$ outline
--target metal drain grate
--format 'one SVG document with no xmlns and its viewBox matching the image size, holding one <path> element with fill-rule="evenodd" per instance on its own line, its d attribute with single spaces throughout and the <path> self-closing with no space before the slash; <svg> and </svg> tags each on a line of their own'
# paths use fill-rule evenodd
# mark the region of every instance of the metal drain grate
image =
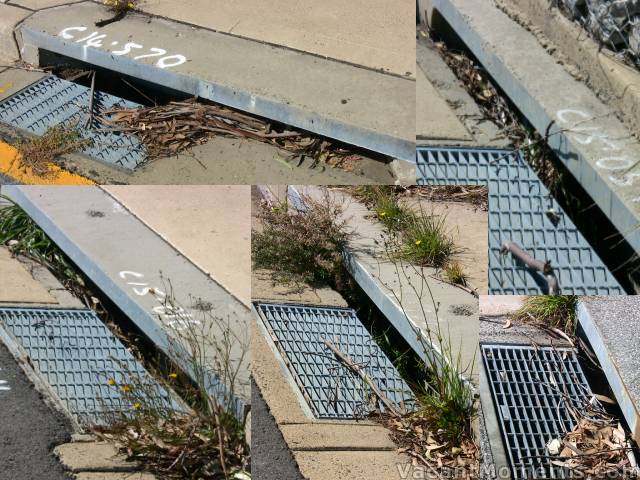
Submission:
<svg viewBox="0 0 640 480">
<path fill-rule="evenodd" d="M 549 260 L 554 268 L 562 293 L 581 295 L 612 295 L 625 293 L 611 273 L 526 162 L 518 155 L 505 150 L 479 150 L 456 148 L 436 148 L 426 147 L 418 150 L 418 169 L 422 176 L 417 182 L 424 185 L 453 184 L 489 184 L 489 294 L 521 295 L 546 293 L 546 282 L 540 273 L 529 270 L 511 255 L 500 254 L 503 243 L 509 240 L 517 243 L 531 255 L 540 260 Z M 555 216 L 547 214 L 551 208 L 555 212 Z"/>
<path fill-rule="evenodd" d="M 83 424 L 101 423 L 119 413 L 130 411 L 132 407 L 123 394 L 122 385 L 144 385 L 144 392 L 151 392 L 156 402 L 170 402 L 168 392 L 157 384 L 119 340 L 114 337 L 92 310 L 27 309 L 21 308 L 0 308 L 0 326 L 5 328 L 14 342 L 26 352 L 35 370 L 48 384 L 72 414 Z M 109 378 L 116 382 L 115 386 L 109 385 Z"/>
<path fill-rule="evenodd" d="M 94 122 L 91 129 L 83 128 L 88 119 L 90 96 L 90 89 L 54 76 L 47 76 L 6 99 L 0 103 L 0 122 L 2 122 L 37 135 L 43 135 L 49 128 L 59 125 L 78 125 L 83 138 L 91 139 L 93 143 L 83 149 L 82 153 L 98 160 L 132 170 L 146 159 L 146 151 L 136 138 L 132 136 L 100 129 L 101 124 Z M 139 105 L 96 90 L 94 94 L 93 108 L 96 114 L 117 106 L 128 108 L 135 108 Z"/>
<path fill-rule="evenodd" d="M 504 441 L 515 479 L 572 478 L 565 469 L 551 464 L 546 447 L 548 441 L 561 437 L 575 426 L 566 404 L 565 395 L 573 400 L 574 405 L 582 405 L 591 398 L 591 392 L 574 350 L 557 348 L 486 344 L 481 346 L 483 359 Z"/>
<path fill-rule="evenodd" d="M 381 350 L 361 323 L 352 309 L 330 308 L 260 303 L 255 303 L 256 310 L 284 359 L 304 397 L 317 418 L 334 419 L 349 419 L 365 417 L 369 412 L 369 392 L 365 383 L 339 362 L 329 348 L 322 342 L 323 338 L 329 340 L 342 352 L 348 355 L 356 364 L 361 365 L 369 376 L 388 398 L 398 406 L 410 390 L 393 365 Z"/>
</svg>

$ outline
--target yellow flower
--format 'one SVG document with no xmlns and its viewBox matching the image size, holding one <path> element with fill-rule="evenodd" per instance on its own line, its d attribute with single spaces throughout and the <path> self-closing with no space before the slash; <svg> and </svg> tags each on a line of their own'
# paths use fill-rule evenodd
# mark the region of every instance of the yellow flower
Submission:
<svg viewBox="0 0 640 480">
<path fill-rule="evenodd" d="M 168 378 L 175 379 L 177 378 L 177 374 L 175 373 L 170 373 L 168 376 L 170 377 Z"/>
<path fill-rule="evenodd" d="M 423 242 L 420 240 L 416 240 L 415 243 L 416 246 L 418 246 Z"/>
<path fill-rule="evenodd" d="M 378 215 L 380 215 L 380 217 L 382 217 L 386 216 L 386 212 L 382 212 Z"/>
<path fill-rule="evenodd" d="M 130 392 L 131 390 L 130 386 L 125 384 L 121 386 L 121 390 L 124 392 Z"/>
<path fill-rule="evenodd" d="M 141 408 L 141 403 L 139 402 L 137 402 L 133 404 L 133 408 L 136 410 L 137 410 Z"/>
<path fill-rule="evenodd" d="M 114 386 L 116 385 L 116 381 L 112 378 L 109 378 L 107 382 L 109 386 Z"/>
</svg>

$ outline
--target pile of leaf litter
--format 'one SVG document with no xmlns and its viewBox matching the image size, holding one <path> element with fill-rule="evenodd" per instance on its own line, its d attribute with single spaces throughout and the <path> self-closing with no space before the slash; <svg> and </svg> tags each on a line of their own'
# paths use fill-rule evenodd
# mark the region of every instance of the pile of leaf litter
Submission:
<svg viewBox="0 0 640 480">
<path fill-rule="evenodd" d="M 432 421 L 428 417 L 417 412 L 404 415 L 396 415 L 381 417 L 381 421 L 390 431 L 390 437 L 399 447 L 397 451 L 410 457 L 414 468 L 421 469 L 425 472 L 424 478 L 453 478 L 461 480 L 470 480 L 479 478 L 479 462 L 480 452 L 476 443 L 467 435 L 461 435 L 458 441 L 454 442 L 447 438 L 446 432 L 439 430 L 434 430 Z"/>
<path fill-rule="evenodd" d="M 550 462 L 556 466 L 566 468 L 575 474 L 579 478 L 595 479 L 606 478 L 623 478 L 627 479 L 640 478 L 640 473 L 629 436 L 620 423 L 603 409 L 599 401 L 609 403 L 616 402 L 606 397 L 599 395 L 593 397 L 592 402 L 584 409 L 577 408 L 569 403 L 568 408 L 575 421 L 575 427 L 563 437 L 550 440 L 546 445 Z"/>
<path fill-rule="evenodd" d="M 334 142 L 283 126 L 277 126 L 266 121 L 219 105 L 202 103 L 194 99 L 183 101 L 172 101 L 164 105 L 126 109 L 121 108 L 103 111 L 98 121 L 109 129 L 135 135 L 147 149 L 148 159 L 153 159 L 173 156 L 203 144 L 213 137 L 220 136 L 236 138 L 245 138 L 272 145 L 287 153 L 291 160 L 298 160 L 298 167 L 307 158 L 312 160 L 311 168 L 321 165 L 340 167 L 348 171 L 353 170 L 361 156 L 347 147 Z"/>
</svg>

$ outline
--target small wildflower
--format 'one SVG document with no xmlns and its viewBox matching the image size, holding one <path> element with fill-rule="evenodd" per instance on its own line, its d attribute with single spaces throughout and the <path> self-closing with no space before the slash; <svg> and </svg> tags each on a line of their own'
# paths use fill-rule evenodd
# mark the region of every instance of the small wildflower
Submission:
<svg viewBox="0 0 640 480">
<path fill-rule="evenodd" d="M 116 382 L 113 378 L 109 378 L 107 381 L 108 385 L 113 386 L 117 385 L 116 384 Z"/>
<path fill-rule="evenodd" d="M 175 373 L 170 373 L 168 376 L 170 377 L 168 378 L 175 379 L 177 378 L 177 374 Z"/>
<path fill-rule="evenodd" d="M 130 386 L 125 384 L 121 386 L 121 390 L 126 393 L 126 392 L 130 392 L 131 390 Z"/>
<path fill-rule="evenodd" d="M 423 242 L 420 240 L 416 240 L 415 243 L 416 246 L 418 246 Z"/>
<path fill-rule="evenodd" d="M 380 217 L 384 217 L 386 216 L 386 212 L 381 212 L 379 215 Z"/>
<path fill-rule="evenodd" d="M 133 408 L 136 410 L 139 410 L 141 407 L 141 403 L 139 402 L 137 402 L 133 404 Z"/>
</svg>

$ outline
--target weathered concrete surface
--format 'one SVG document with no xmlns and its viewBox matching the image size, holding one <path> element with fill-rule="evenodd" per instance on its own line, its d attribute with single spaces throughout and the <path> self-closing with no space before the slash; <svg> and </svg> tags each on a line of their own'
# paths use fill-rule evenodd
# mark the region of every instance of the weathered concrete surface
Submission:
<svg viewBox="0 0 640 480">
<path fill-rule="evenodd" d="M 61 466 L 52 454 L 54 445 L 68 441 L 72 429 L 67 419 L 49 407 L 43 398 L 27 378 L 3 343 L 0 341 L 0 462 L 3 478 L 14 480 L 33 480 L 37 479 L 66 480 L 66 477 Z"/>
<path fill-rule="evenodd" d="M 195 95 L 339 140 L 411 162 L 415 156 L 415 81 L 287 49 L 138 14 L 131 14 L 122 20 L 98 29 L 94 25 L 95 21 L 107 15 L 106 8 L 91 2 L 58 7 L 36 13 L 20 25 L 17 35 L 24 60 L 37 64 L 39 47 L 190 94 Z M 123 46 L 128 40 L 143 46 L 128 54 Z M 82 40 L 91 32 L 97 33 L 92 39 Z M 150 54 L 144 52 L 160 48 Z"/>
<path fill-rule="evenodd" d="M 640 298 L 636 296 L 610 296 L 608 297 L 581 297 L 578 307 L 578 320 L 597 357 L 636 442 L 640 441 Z"/>
<path fill-rule="evenodd" d="M 461 142 L 467 142 L 473 139 L 470 134 L 458 119 L 444 99 L 438 93 L 421 68 L 417 70 L 416 89 L 416 139 L 421 143 L 425 141 L 432 141 L 455 144 Z"/>
<path fill-rule="evenodd" d="M 26 187 L 4 186 L 3 191 L 19 204 L 88 277 L 113 301 L 118 305 L 157 346 L 174 358 L 179 348 L 190 349 L 181 332 L 188 328 L 195 333 L 204 335 L 212 342 L 229 327 L 240 339 L 246 339 L 250 316 L 250 310 L 159 237 L 105 192 L 96 187 Z M 246 345 L 238 344 L 231 351 L 231 361 L 240 366 L 240 371 L 235 391 L 240 400 L 248 402 L 250 394 L 247 359 L 241 360 Z M 184 310 L 178 314 L 164 304 L 164 297 L 161 292 L 169 292 L 173 288 L 174 303 Z M 189 373 L 190 367 L 182 357 L 175 360 Z M 205 345 L 204 355 L 213 355 L 214 345 Z M 211 225 L 219 225 L 212 218 Z"/>
<path fill-rule="evenodd" d="M 587 86 L 575 80 L 545 51 L 536 38 L 498 9 L 491 0 L 432 0 L 433 7 L 452 27 L 501 87 L 538 131 L 544 134 L 551 122 L 555 122 L 550 131 L 549 143 L 564 164 L 636 251 L 640 251 L 640 229 L 635 228 L 640 221 L 640 169 L 637 160 L 640 156 L 640 144 L 616 117 L 614 111 L 603 104 Z"/>
<path fill-rule="evenodd" d="M 66 154 L 60 161 L 62 166 L 70 172 L 75 172 L 100 184 L 139 184 L 146 185 L 191 184 L 206 185 L 221 184 L 247 185 L 265 182 L 283 183 L 290 182 L 314 184 L 363 184 L 374 183 L 391 184 L 398 180 L 401 173 L 394 168 L 394 163 L 386 163 L 378 159 L 363 157 L 350 172 L 341 168 L 311 167 L 312 161 L 308 158 L 298 166 L 296 160 L 289 161 L 280 150 L 273 146 L 247 139 L 215 137 L 203 145 L 194 147 L 192 151 L 173 157 L 154 160 L 132 172 L 119 169 L 78 154 Z M 45 73 L 13 69 L 6 69 L 0 73 L 0 101 L 41 78 Z M 18 183 L 44 184 L 54 182 L 53 178 L 39 178 L 16 171 L 13 153 L 5 162 L 0 159 L 0 172 L 14 177 L 19 173 Z M 15 145 L 19 138 L 18 132 L 6 126 L 0 125 L 0 136 Z"/>
<path fill-rule="evenodd" d="M 424 341 L 439 353 L 449 349 L 453 359 L 460 358 L 460 369 L 475 381 L 478 362 L 478 310 L 476 297 L 463 290 L 432 277 L 438 275 L 434 268 L 420 268 L 389 261 L 384 250 L 383 226 L 370 219 L 371 211 L 343 191 L 333 190 L 328 193 L 331 200 L 343 206 L 343 212 L 339 220 L 345 220 L 349 228 L 355 235 L 348 245 L 349 255 L 347 267 L 356 281 L 419 356 L 431 355 L 431 350 L 426 352 L 423 344 L 416 334 L 419 330 Z M 318 187 L 303 187 L 293 187 L 299 193 L 321 201 L 324 197 L 325 190 Z M 451 345 L 439 345 L 436 338 L 438 330 L 442 333 L 444 340 Z M 434 301 L 430 297 L 425 283 L 429 285 Z"/>
<path fill-rule="evenodd" d="M 488 293 L 488 213 L 477 206 L 469 203 L 448 201 L 431 201 L 425 198 L 412 199 L 408 197 L 404 199 L 416 212 L 424 214 L 433 215 L 444 218 L 446 229 L 453 239 L 459 251 L 454 255 L 455 260 L 459 262 L 463 268 L 464 273 L 468 276 L 468 285 L 480 294 Z"/>
<path fill-rule="evenodd" d="M 74 475 L 75 480 L 155 480 L 157 477 L 151 474 L 142 472 L 80 472 Z"/>
<path fill-rule="evenodd" d="M 428 38 L 423 30 L 419 29 L 417 33 L 416 56 L 418 71 L 417 90 L 420 91 L 420 71 L 448 106 L 447 121 L 443 124 L 452 126 L 447 139 L 439 140 L 428 133 L 417 131 L 416 139 L 418 144 L 427 145 L 472 146 L 502 148 L 509 145 L 509 140 L 503 135 L 498 127 L 484 115 L 475 101 L 467 92 L 462 84 L 441 57 L 432 41 Z M 417 116 L 423 115 L 432 116 L 433 102 L 423 107 L 418 102 L 417 109 Z M 460 125 L 455 127 L 451 116 L 456 117 Z M 461 135 L 461 126 L 466 135 Z M 434 121 L 442 121 L 438 117 Z"/>
<path fill-rule="evenodd" d="M 20 57 L 16 43 L 13 34 L 14 29 L 17 24 L 32 13 L 29 11 L 12 5 L 8 5 L 4 3 L 0 3 L 0 62 L 9 64 L 19 59 Z"/>
<path fill-rule="evenodd" d="M 41 284 L 32 277 L 32 276 L 18 260 L 14 258 L 6 247 L 0 245 L 0 304 L 7 303 L 16 304 L 56 304 L 57 302 Z"/>
<path fill-rule="evenodd" d="M 250 219 L 250 186 L 170 186 L 108 186 L 102 187 L 120 203 L 186 257 L 249 307 L 251 299 L 251 286 L 248 280 L 251 276 L 250 241 L 251 234 Z"/>
<path fill-rule="evenodd" d="M 379 69 L 403 76 L 409 73 L 415 75 L 413 23 L 414 5 L 410 0 L 390 3 L 383 0 L 368 1 L 358 0 L 345 3 L 339 0 L 330 0 L 320 3 L 309 0 L 304 0 L 293 3 L 285 0 L 278 0 L 267 3 L 257 0 L 238 2 L 228 2 L 221 0 L 192 0 L 186 9 L 176 9 L 175 3 L 170 0 L 146 0 L 140 6 L 145 12 L 239 36 L 288 47 L 322 56 L 341 60 L 374 69 Z"/>
<path fill-rule="evenodd" d="M 289 444 L 292 449 L 297 450 L 351 450 L 366 449 L 375 444 L 377 450 L 387 449 L 393 452 L 397 447 L 389 437 L 389 432 L 385 427 L 373 425 L 352 425 L 347 429 L 340 425 L 324 424 L 282 425 L 281 429 L 285 437 L 290 439 Z"/>
<path fill-rule="evenodd" d="M 311 480 L 331 480 L 341 478 L 347 478 L 351 480 L 368 480 L 375 478 L 391 480 L 405 478 L 413 478 L 411 463 L 408 458 L 393 452 L 347 451 L 338 452 L 332 451 L 318 451 L 306 452 L 295 452 L 294 456 L 302 472 Z"/>
<path fill-rule="evenodd" d="M 253 270 L 252 283 L 252 296 L 253 300 L 260 300 L 281 303 L 289 302 L 299 304 L 347 307 L 346 301 L 336 292 L 328 287 L 312 287 L 308 285 L 298 284 L 289 284 L 274 280 L 271 271 L 261 269 Z"/>
<path fill-rule="evenodd" d="M 634 68 L 616 60 L 610 51 L 601 48 L 583 28 L 563 15 L 556 5 L 546 0 L 510 0 L 506 2 L 501 0 L 497 3 L 503 10 L 535 35 L 543 47 L 561 63 L 574 78 L 584 82 L 606 103 L 620 112 L 631 131 L 638 131 L 640 127 L 640 72 Z"/>
<path fill-rule="evenodd" d="M 140 466 L 136 463 L 132 462 L 128 462 L 124 456 L 120 454 L 114 444 L 106 442 L 76 442 L 59 445 L 54 450 L 55 454 L 66 469 L 74 473 L 91 471 L 96 472 L 128 472 L 139 470 Z"/>
</svg>

